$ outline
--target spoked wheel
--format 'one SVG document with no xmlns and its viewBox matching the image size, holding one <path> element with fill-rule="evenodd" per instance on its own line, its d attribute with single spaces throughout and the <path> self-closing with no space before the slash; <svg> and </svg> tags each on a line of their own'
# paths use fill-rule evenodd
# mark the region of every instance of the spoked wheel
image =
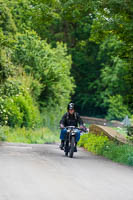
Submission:
<svg viewBox="0 0 133 200">
<path fill-rule="evenodd" d="M 70 146 L 69 157 L 72 158 L 73 158 L 74 151 L 75 141 L 75 137 L 72 137 L 71 140 Z"/>
</svg>

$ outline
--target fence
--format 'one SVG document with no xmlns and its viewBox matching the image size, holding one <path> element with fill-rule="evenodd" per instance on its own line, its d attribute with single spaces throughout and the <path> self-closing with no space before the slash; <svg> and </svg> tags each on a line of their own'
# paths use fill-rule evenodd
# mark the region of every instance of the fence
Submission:
<svg viewBox="0 0 133 200">
<path fill-rule="evenodd" d="M 109 121 L 105 119 L 99 118 L 95 118 L 91 117 L 81 116 L 82 119 L 84 123 L 89 124 L 95 124 L 104 126 L 117 127 L 123 127 L 123 124 L 121 122 L 117 121 Z"/>
</svg>

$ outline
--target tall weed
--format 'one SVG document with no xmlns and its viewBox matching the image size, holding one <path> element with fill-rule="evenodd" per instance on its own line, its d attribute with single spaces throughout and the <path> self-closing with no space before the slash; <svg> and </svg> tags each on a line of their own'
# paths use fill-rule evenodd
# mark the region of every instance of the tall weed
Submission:
<svg viewBox="0 0 133 200">
<path fill-rule="evenodd" d="M 25 127 L 21 128 L 13 128 L 6 126 L 2 126 L 4 127 L 0 127 L 0 140 L 3 141 L 18 143 L 27 143 L 36 144 L 53 143 L 58 142 L 59 140 L 58 134 L 53 133 L 49 128 L 45 128 L 31 129 L 26 129 Z"/>
</svg>

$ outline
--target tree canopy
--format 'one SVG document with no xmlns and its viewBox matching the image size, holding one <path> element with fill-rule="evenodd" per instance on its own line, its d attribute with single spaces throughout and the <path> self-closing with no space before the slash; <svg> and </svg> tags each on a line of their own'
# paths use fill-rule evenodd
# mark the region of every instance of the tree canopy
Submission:
<svg viewBox="0 0 133 200">
<path fill-rule="evenodd" d="M 67 103 L 71 100 L 75 103 L 79 112 L 83 115 L 102 117 L 121 120 L 126 115 L 131 115 L 133 112 L 133 58 L 132 54 L 133 42 L 133 4 L 132 0 L 127 1 L 123 0 L 83 0 L 11 0 L 1 0 L 0 3 L 0 92 L 0 123 L 12 126 L 22 126 L 33 127 L 40 123 L 40 113 L 48 115 L 52 111 L 56 117 L 58 112 L 59 115 L 65 111 Z"/>
</svg>

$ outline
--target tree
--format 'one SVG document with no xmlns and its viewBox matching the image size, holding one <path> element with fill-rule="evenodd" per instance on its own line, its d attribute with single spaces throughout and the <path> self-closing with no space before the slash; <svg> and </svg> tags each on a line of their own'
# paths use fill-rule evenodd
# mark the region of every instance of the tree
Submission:
<svg viewBox="0 0 133 200">
<path fill-rule="evenodd" d="M 133 72 L 133 66 L 132 68 L 133 63 L 132 54 L 133 34 L 132 30 L 133 24 L 132 20 L 133 10 L 133 3 L 131 0 L 127 1 L 121 0 L 122 1 L 110 0 L 105 1 L 101 0 L 97 2 L 96 7 L 95 18 L 93 21 L 92 29 L 91 34 L 91 40 L 96 42 L 100 44 L 104 44 L 108 42 L 106 41 L 112 40 L 113 42 L 112 46 L 114 54 L 114 55 L 110 57 L 108 63 L 109 63 L 108 68 L 111 72 L 111 67 L 112 65 L 117 66 L 118 69 L 119 67 L 119 72 L 117 71 L 113 72 L 115 76 L 119 75 L 116 81 L 114 79 L 114 85 L 119 81 L 119 85 L 122 90 L 119 90 L 120 95 L 121 94 L 126 105 L 133 111 L 133 98 L 132 94 L 133 90 L 132 86 L 133 84 L 132 80 Z M 107 49 L 105 45 L 101 47 L 105 50 Z M 103 72 L 107 71 L 107 65 L 103 71 Z M 121 43 L 119 50 L 117 47 L 119 42 L 120 45 Z M 112 49 L 109 53 L 111 54 Z M 121 79 L 123 81 L 120 81 L 120 77 Z M 112 92 L 112 94 L 114 94 L 115 95 L 116 94 Z M 104 74 L 107 75 L 107 73 Z"/>
<path fill-rule="evenodd" d="M 62 44 L 57 43 L 57 47 L 55 48 L 51 48 L 51 46 L 45 41 L 40 39 L 36 33 L 34 32 L 28 32 L 24 34 L 18 34 L 17 37 L 17 41 L 14 50 L 13 56 L 15 65 L 20 65 L 24 68 L 26 73 L 31 76 L 40 83 L 41 90 L 40 91 L 39 98 L 38 100 L 41 106 L 51 105 L 55 106 L 57 104 L 63 107 L 63 105 L 67 104 L 70 97 L 70 95 L 73 91 L 74 86 L 72 77 L 70 75 L 71 62 L 71 58 L 72 57 L 68 56 L 66 47 Z"/>
</svg>

